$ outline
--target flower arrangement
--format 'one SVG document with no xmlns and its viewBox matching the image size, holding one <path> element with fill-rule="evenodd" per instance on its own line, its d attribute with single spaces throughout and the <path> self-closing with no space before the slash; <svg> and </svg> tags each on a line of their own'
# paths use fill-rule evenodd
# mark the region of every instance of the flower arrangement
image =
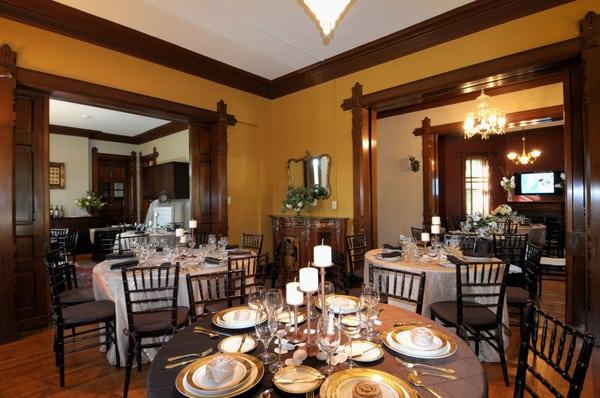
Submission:
<svg viewBox="0 0 600 398">
<path fill-rule="evenodd" d="M 507 218 L 512 216 L 513 215 L 513 211 L 511 207 L 509 205 L 505 204 L 501 204 L 493 210 L 491 214 L 496 217 L 499 218 Z"/>
<path fill-rule="evenodd" d="M 513 192 L 516 186 L 515 179 L 514 175 L 509 177 L 507 176 L 502 177 L 500 184 L 502 187 L 506 192 Z"/>
<path fill-rule="evenodd" d="M 563 171 L 560 175 L 561 181 L 554 186 L 557 188 L 564 188 L 565 184 L 566 176 L 564 172 Z"/>
<path fill-rule="evenodd" d="M 483 215 L 479 213 L 474 213 L 470 215 L 467 215 L 466 222 L 466 227 L 467 231 L 474 232 L 481 237 L 487 235 L 489 231 L 495 229 L 497 225 L 495 217 L 492 215 Z"/>
<path fill-rule="evenodd" d="M 283 210 L 294 210 L 299 215 L 301 210 L 308 206 L 313 207 L 317 206 L 317 201 L 326 197 L 328 193 L 327 189 L 321 186 L 316 185 L 312 188 L 304 187 L 299 187 L 289 186 L 285 197 L 282 203 Z"/>
<path fill-rule="evenodd" d="M 93 192 L 88 191 L 86 196 L 79 198 L 75 200 L 75 204 L 80 208 L 86 210 L 90 215 L 96 213 L 100 209 L 106 205 L 106 203 L 102 201 L 102 197 Z"/>
</svg>

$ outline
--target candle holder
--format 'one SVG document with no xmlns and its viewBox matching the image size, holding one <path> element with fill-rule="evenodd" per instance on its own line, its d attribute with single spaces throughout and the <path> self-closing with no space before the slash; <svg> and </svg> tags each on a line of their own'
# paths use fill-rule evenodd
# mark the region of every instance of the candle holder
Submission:
<svg viewBox="0 0 600 398">
<path fill-rule="evenodd" d="M 327 304 L 325 298 L 325 284 L 326 268 L 327 268 L 333 265 L 332 264 L 326 265 L 321 265 L 313 264 L 314 267 L 319 268 L 320 280 L 320 301 L 322 314 L 326 314 L 327 312 Z"/>
<path fill-rule="evenodd" d="M 305 341 L 305 338 L 299 333 L 298 322 L 299 311 L 298 310 L 298 305 L 293 305 L 294 311 L 294 332 L 288 336 L 288 341 L 293 344 L 296 344 L 301 343 Z"/>
<path fill-rule="evenodd" d="M 311 343 L 312 328 L 311 325 L 311 296 L 316 290 L 307 291 L 299 289 L 304 292 L 306 296 L 306 301 L 307 313 L 306 317 L 307 321 L 306 337 L 306 350 L 308 356 L 316 356 L 318 353 L 318 348 L 316 344 L 313 346 Z"/>
</svg>

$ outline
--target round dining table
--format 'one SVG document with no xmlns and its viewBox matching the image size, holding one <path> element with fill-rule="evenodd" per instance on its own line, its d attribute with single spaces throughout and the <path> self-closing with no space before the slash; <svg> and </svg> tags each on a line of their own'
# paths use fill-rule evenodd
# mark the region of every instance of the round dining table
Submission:
<svg viewBox="0 0 600 398">
<path fill-rule="evenodd" d="M 426 272 L 426 277 L 423 301 L 422 314 L 429 317 L 431 304 L 439 302 L 456 300 L 456 266 L 448 261 L 442 261 L 430 260 L 424 256 L 410 261 L 402 259 L 395 261 L 384 260 L 378 257 L 383 249 L 375 249 L 368 251 L 365 255 L 364 278 L 365 282 L 370 280 L 369 269 L 370 264 L 380 267 L 392 270 L 399 270 L 417 273 Z M 499 362 L 499 357 L 496 351 L 484 341 L 481 345 L 479 358 L 485 362 Z M 504 326 L 503 330 L 505 350 L 509 344 L 510 338 L 507 332 L 510 330 L 509 325 L 509 316 L 505 297 L 503 309 L 503 320 Z M 397 305 L 404 306 L 404 303 L 398 301 Z M 415 295 L 418 290 L 414 288 Z"/>
<path fill-rule="evenodd" d="M 443 332 L 457 343 L 457 350 L 452 356 L 443 359 L 429 360 L 412 358 L 392 351 L 383 345 L 384 354 L 382 358 L 374 362 L 357 364 L 358 368 L 371 368 L 387 372 L 396 376 L 408 383 L 408 370 L 394 358 L 398 357 L 408 362 L 442 366 L 456 370 L 456 380 L 449 380 L 435 376 L 423 375 L 423 382 L 445 398 L 475 398 L 488 397 L 487 380 L 481 364 L 469 346 L 457 336 L 440 325 L 433 323 L 432 328 Z M 194 327 L 198 325 L 224 333 L 241 334 L 252 331 L 252 329 L 232 330 L 222 329 L 212 324 L 210 316 L 206 316 L 179 332 L 168 342 L 164 344 L 154 359 L 150 367 L 147 380 L 147 398 L 155 398 L 184 397 L 175 388 L 175 379 L 184 366 L 172 369 L 165 369 L 170 356 L 202 352 L 210 348 L 217 350 L 217 345 L 223 337 L 211 338 L 203 334 L 194 333 Z M 392 327 L 397 321 L 432 323 L 429 319 L 401 308 L 386 304 L 377 304 L 382 310 L 379 316 L 382 325 L 376 327 L 382 331 Z M 240 395 L 246 398 L 258 398 L 264 390 L 272 388 L 271 398 L 288 397 L 304 397 L 304 395 L 291 395 L 276 388 L 272 381 L 273 374 L 266 369 L 261 381 L 252 389 Z M 302 364 L 318 368 L 325 363 L 311 356 Z M 432 396 L 426 390 L 420 387 L 413 387 L 424 397 Z M 260 344 L 249 355 L 255 355 L 263 350 Z M 282 356 L 282 360 L 291 357 L 292 351 Z M 319 388 L 313 396 L 318 397 Z"/>
</svg>

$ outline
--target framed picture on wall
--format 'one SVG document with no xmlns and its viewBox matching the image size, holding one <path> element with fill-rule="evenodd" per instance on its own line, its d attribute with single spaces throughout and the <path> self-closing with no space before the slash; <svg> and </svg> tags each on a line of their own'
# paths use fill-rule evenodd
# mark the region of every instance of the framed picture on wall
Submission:
<svg viewBox="0 0 600 398">
<path fill-rule="evenodd" d="M 65 163 L 59 163 L 49 162 L 49 189 L 65 189 Z"/>
</svg>

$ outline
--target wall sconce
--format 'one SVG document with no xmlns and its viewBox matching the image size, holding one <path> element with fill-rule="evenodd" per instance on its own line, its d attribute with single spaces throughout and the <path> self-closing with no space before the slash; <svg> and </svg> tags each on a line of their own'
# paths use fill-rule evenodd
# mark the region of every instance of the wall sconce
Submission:
<svg viewBox="0 0 600 398">
<path fill-rule="evenodd" d="M 409 158 L 411 170 L 416 173 L 417 172 L 420 170 L 420 161 L 416 159 L 417 158 L 413 155 L 409 157 Z"/>
</svg>

